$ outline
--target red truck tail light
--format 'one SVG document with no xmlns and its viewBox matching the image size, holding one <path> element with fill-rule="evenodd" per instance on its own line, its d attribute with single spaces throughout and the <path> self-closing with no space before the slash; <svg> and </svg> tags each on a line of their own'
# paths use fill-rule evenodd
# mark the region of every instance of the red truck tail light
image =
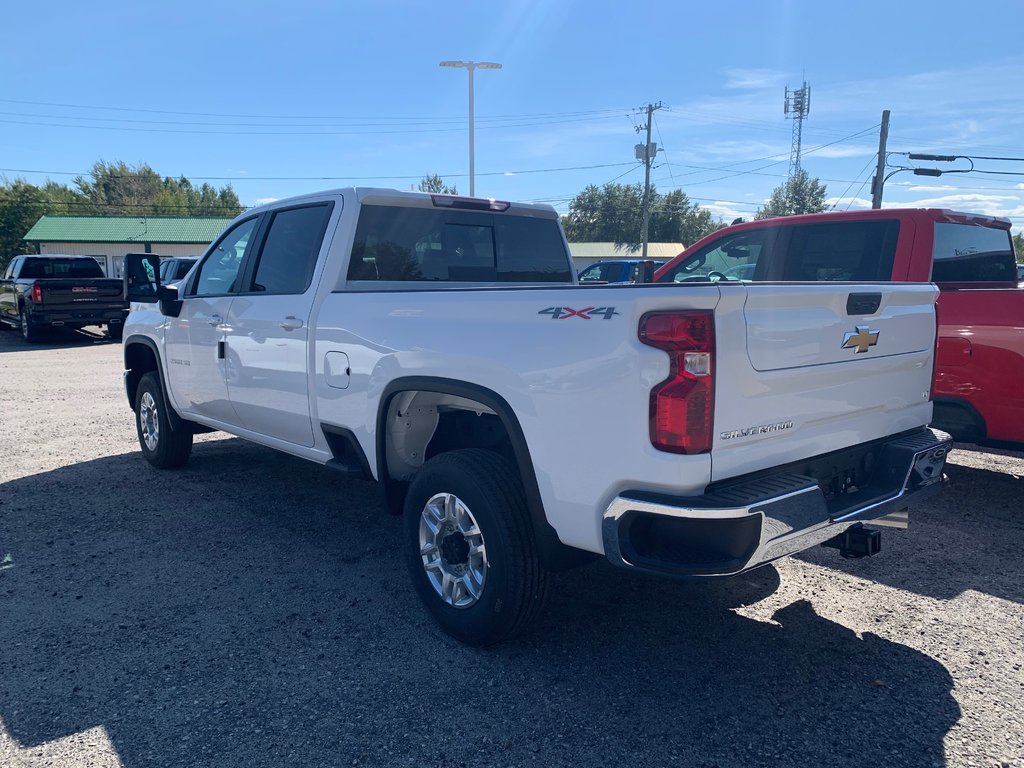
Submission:
<svg viewBox="0 0 1024 768">
<path fill-rule="evenodd" d="M 40 284 L 36 284 L 32 286 L 31 295 L 31 299 L 34 304 L 42 304 L 42 290 Z"/>
<path fill-rule="evenodd" d="M 666 351 L 670 360 L 669 377 L 650 392 L 650 440 L 657 449 L 669 452 L 691 454 L 705 453 L 711 450 L 713 433 L 714 391 L 714 320 L 712 311 L 689 311 L 685 312 L 655 312 L 644 315 L 640 320 L 639 337 L 642 343 Z"/>
</svg>

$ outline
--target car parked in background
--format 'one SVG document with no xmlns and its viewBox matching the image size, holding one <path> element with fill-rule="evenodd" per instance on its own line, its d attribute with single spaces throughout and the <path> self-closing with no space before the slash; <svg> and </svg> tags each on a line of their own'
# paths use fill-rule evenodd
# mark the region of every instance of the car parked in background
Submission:
<svg viewBox="0 0 1024 768">
<path fill-rule="evenodd" d="M 160 262 L 160 280 L 162 285 L 176 285 L 187 276 L 192 267 L 198 260 L 198 256 L 190 256 L 186 257 L 161 257 Z"/>
<path fill-rule="evenodd" d="M 1024 394 L 1019 386 L 1024 377 L 1024 337 L 1019 330 L 1024 313 L 1024 291 L 1017 289 L 1024 265 L 1016 264 L 1008 219 L 933 209 L 889 209 L 852 212 L 813 214 L 760 220 L 723 228 L 696 243 L 655 273 L 656 283 L 718 282 L 722 286 L 744 282 L 853 281 L 935 282 L 941 290 L 937 306 L 939 329 L 932 395 L 935 403 L 934 425 L 967 442 L 1024 444 Z M 850 302 L 864 302 L 864 323 L 873 319 L 872 303 L 877 294 L 850 296 Z"/>
<path fill-rule="evenodd" d="M 578 279 L 582 283 L 602 282 L 607 283 L 627 283 L 636 281 L 635 272 L 642 260 L 636 259 L 624 259 L 597 262 L 580 271 Z M 656 269 L 666 263 L 666 260 L 654 260 Z"/>
<path fill-rule="evenodd" d="M 1024 282 L 1024 264 L 1018 263 L 1017 266 L 1017 278 L 1018 282 Z"/>
</svg>

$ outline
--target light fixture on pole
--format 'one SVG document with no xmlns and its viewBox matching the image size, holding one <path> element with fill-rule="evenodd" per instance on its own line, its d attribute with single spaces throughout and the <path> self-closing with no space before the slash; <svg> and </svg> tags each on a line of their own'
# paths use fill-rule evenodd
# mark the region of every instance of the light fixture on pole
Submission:
<svg viewBox="0 0 1024 768">
<path fill-rule="evenodd" d="M 502 64 L 491 62 L 484 62 L 460 61 L 440 61 L 440 67 L 465 68 L 468 73 L 469 113 L 469 169 L 470 197 L 475 196 L 474 135 L 474 70 L 478 68 L 483 69 L 502 69 Z"/>
</svg>

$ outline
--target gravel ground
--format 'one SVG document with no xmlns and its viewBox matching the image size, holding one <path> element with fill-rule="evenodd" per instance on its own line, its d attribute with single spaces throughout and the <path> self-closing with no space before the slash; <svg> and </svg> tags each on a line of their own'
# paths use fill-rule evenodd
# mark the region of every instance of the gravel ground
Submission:
<svg viewBox="0 0 1024 768">
<path fill-rule="evenodd" d="M 853 562 L 821 549 L 735 579 L 695 584 L 631 576 L 600 562 L 559 577 L 555 599 L 534 635 L 486 652 L 465 648 L 438 633 L 416 601 L 397 552 L 399 521 L 383 513 L 373 484 L 345 480 L 315 465 L 217 434 L 200 436 L 190 464 L 179 472 L 156 472 L 141 459 L 121 382 L 120 345 L 80 333 L 29 348 L 13 331 L 0 334 L 0 431 L 7 446 L 0 471 L 0 767 L 52 766 L 855 766 L 1024 766 L 1024 577 L 1023 453 L 956 450 L 948 471 L 952 482 L 942 497 L 913 511 L 910 531 L 886 531 L 881 556 Z"/>
</svg>

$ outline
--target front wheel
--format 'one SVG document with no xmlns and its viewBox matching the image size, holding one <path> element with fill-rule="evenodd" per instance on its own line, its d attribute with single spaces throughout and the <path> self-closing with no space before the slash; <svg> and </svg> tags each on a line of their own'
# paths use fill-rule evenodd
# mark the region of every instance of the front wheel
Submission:
<svg viewBox="0 0 1024 768">
<path fill-rule="evenodd" d="M 428 461 L 413 478 L 404 504 L 406 561 L 417 593 L 436 622 L 449 634 L 464 643 L 480 646 L 492 645 L 522 633 L 535 621 L 547 600 L 550 578 L 539 557 L 520 479 L 514 466 L 499 454 L 479 449 L 463 449 L 442 454 Z"/>
<path fill-rule="evenodd" d="M 152 371 L 145 374 L 140 381 L 136 395 L 136 424 L 140 446 L 144 456 L 150 464 L 161 469 L 170 469 L 182 466 L 188 459 L 191 453 L 193 438 L 192 432 L 184 424 L 173 430 L 166 408 L 158 372 Z"/>
</svg>

